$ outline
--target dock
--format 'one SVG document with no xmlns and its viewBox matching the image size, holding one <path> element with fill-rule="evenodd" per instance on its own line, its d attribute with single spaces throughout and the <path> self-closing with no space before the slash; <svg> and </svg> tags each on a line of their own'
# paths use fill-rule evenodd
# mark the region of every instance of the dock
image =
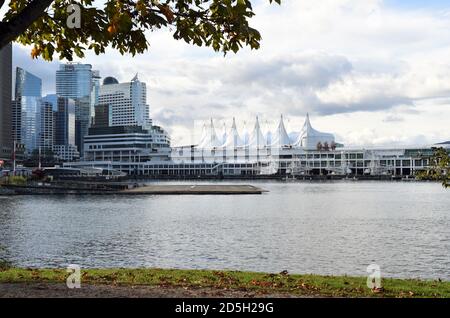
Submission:
<svg viewBox="0 0 450 318">
<path fill-rule="evenodd" d="M 66 186 L 50 184 L 44 184 L 40 185 L 2 185 L 0 188 L 0 195 L 259 195 L 269 191 L 250 185 L 166 185 L 162 184 L 148 185 L 116 184 L 86 184 L 82 187 L 81 184 L 73 184 L 70 186 Z"/>
<path fill-rule="evenodd" d="M 250 185 L 147 185 L 145 186 L 121 191 L 121 194 L 129 194 L 140 195 L 144 194 L 173 195 L 234 195 L 257 194 L 261 194 L 266 191 L 260 188 Z"/>
</svg>

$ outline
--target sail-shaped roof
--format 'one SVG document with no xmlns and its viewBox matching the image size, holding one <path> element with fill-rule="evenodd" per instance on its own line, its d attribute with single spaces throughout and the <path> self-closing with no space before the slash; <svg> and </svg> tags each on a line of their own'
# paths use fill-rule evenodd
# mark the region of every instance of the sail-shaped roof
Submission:
<svg viewBox="0 0 450 318">
<path fill-rule="evenodd" d="M 284 124 L 283 115 L 281 115 L 280 121 L 278 126 L 272 137 L 271 145 L 274 146 L 286 146 L 291 145 L 291 142 L 289 136 L 287 132 Z"/>
<path fill-rule="evenodd" d="M 227 135 L 226 123 L 224 121 L 223 126 L 222 133 L 220 137 L 221 137 L 220 141 L 222 145 L 226 143 L 227 137 L 228 133 Z"/>
<path fill-rule="evenodd" d="M 214 126 L 213 120 L 211 119 L 210 121 L 210 125 L 206 127 L 206 131 L 205 136 L 201 142 L 200 144 L 199 142 L 198 148 L 204 149 L 208 149 L 218 147 L 220 147 L 222 143 L 221 142 L 217 136 Z"/>
<path fill-rule="evenodd" d="M 205 143 L 207 138 L 207 126 L 205 122 L 202 127 L 202 131 L 200 139 L 197 145 L 199 146 Z"/>
<path fill-rule="evenodd" d="M 239 135 L 236 124 L 235 118 L 233 118 L 233 121 L 232 126 L 228 134 L 227 133 L 227 138 L 224 144 L 223 143 L 223 147 L 228 148 L 234 148 L 244 146 L 244 144 L 242 140 Z"/>
<path fill-rule="evenodd" d="M 259 120 L 258 116 L 257 115 L 254 128 L 250 135 L 249 134 L 248 146 L 252 148 L 260 148 L 266 146 L 267 141 L 262 132 L 260 127 Z"/>
<path fill-rule="evenodd" d="M 244 128 L 242 134 L 242 141 L 244 145 L 248 145 L 250 136 L 249 130 L 247 128 L 247 124 L 244 120 Z"/>
<path fill-rule="evenodd" d="M 310 122 L 309 113 L 306 116 L 305 122 L 301 131 L 294 145 L 294 146 L 307 148 L 310 149 L 315 149 L 320 141 L 323 145 L 325 142 L 329 144 L 334 143 L 335 139 L 333 134 L 325 133 L 315 130 L 312 126 Z"/>
</svg>

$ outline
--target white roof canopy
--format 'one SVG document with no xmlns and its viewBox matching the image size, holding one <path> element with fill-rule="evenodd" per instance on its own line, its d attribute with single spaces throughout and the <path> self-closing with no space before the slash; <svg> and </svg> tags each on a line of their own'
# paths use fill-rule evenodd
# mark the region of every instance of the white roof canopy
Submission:
<svg viewBox="0 0 450 318">
<path fill-rule="evenodd" d="M 254 128 L 249 137 L 248 146 L 252 148 L 260 148 L 266 146 L 266 139 L 263 134 L 261 130 L 258 117 L 256 117 L 255 125 Z"/>
<path fill-rule="evenodd" d="M 334 140 L 334 135 L 327 133 L 320 132 L 314 129 L 310 123 L 309 114 L 307 114 L 306 117 L 305 122 L 301 131 L 294 145 L 295 146 L 309 148 L 315 148 L 319 142 L 323 144 L 323 143 L 327 142 L 325 143 L 331 144 Z"/>
<path fill-rule="evenodd" d="M 283 115 L 281 115 L 280 121 L 278 126 L 276 130 L 272 136 L 272 140 L 271 145 L 274 146 L 286 146 L 291 145 L 291 142 L 287 132 L 285 128 L 283 117 Z"/>
<path fill-rule="evenodd" d="M 234 148 L 244 146 L 244 143 L 240 137 L 237 128 L 235 118 L 233 118 L 233 121 L 232 126 L 228 134 L 225 142 L 223 145 L 223 147 L 228 148 Z"/>
<path fill-rule="evenodd" d="M 211 118 L 209 126 L 204 125 L 205 129 L 205 132 L 198 146 L 198 148 L 206 149 L 211 148 L 220 147 L 222 143 L 217 136 L 214 126 L 213 120 Z"/>
</svg>

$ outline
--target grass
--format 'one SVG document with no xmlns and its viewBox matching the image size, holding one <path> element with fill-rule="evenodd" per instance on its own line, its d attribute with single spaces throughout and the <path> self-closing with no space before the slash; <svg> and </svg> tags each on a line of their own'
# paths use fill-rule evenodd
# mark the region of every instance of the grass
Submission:
<svg viewBox="0 0 450 318">
<path fill-rule="evenodd" d="M 229 271 L 191 270 L 141 269 L 87 269 L 82 271 L 82 284 L 125 285 L 142 285 L 166 287 L 199 288 L 213 288 L 219 290 L 236 290 L 252 292 L 258 294 L 281 294 L 303 296 L 343 297 L 441 297 L 450 298 L 450 281 L 426 281 L 414 279 L 382 279 L 383 290 L 375 292 L 367 288 L 365 277 L 273 274 Z M 0 283 L 29 283 L 34 282 L 65 283 L 68 274 L 65 270 L 53 269 L 32 269 L 10 268 L 8 269 L 0 270 Z"/>
</svg>

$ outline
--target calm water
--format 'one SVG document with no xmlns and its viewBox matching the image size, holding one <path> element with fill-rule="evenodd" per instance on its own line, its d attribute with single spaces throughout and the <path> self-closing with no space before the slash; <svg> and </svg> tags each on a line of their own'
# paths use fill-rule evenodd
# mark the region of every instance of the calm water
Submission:
<svg viewBox="0 0 450 318">
<path fill-rule="evenodd" d="M 366 267 L 372 263 L 378 263 L 384 276 L 434 278 L 450 279 L 450 192 L 437 184 L 420 183 L 350 182 L 322 183 L 265 183 L 253 183 L 271 191 L 261 196 L 197 196 L 91 197 L 0 197 L 0 244 L 7 249 L 2 253 L 16 265 L 34 267 L 61 267 L 71 263 L 87 267 L 145 267 L 231 269 L 276 272 L 284 270 L 295 273 L 366 275 Z"/>
</svg>

